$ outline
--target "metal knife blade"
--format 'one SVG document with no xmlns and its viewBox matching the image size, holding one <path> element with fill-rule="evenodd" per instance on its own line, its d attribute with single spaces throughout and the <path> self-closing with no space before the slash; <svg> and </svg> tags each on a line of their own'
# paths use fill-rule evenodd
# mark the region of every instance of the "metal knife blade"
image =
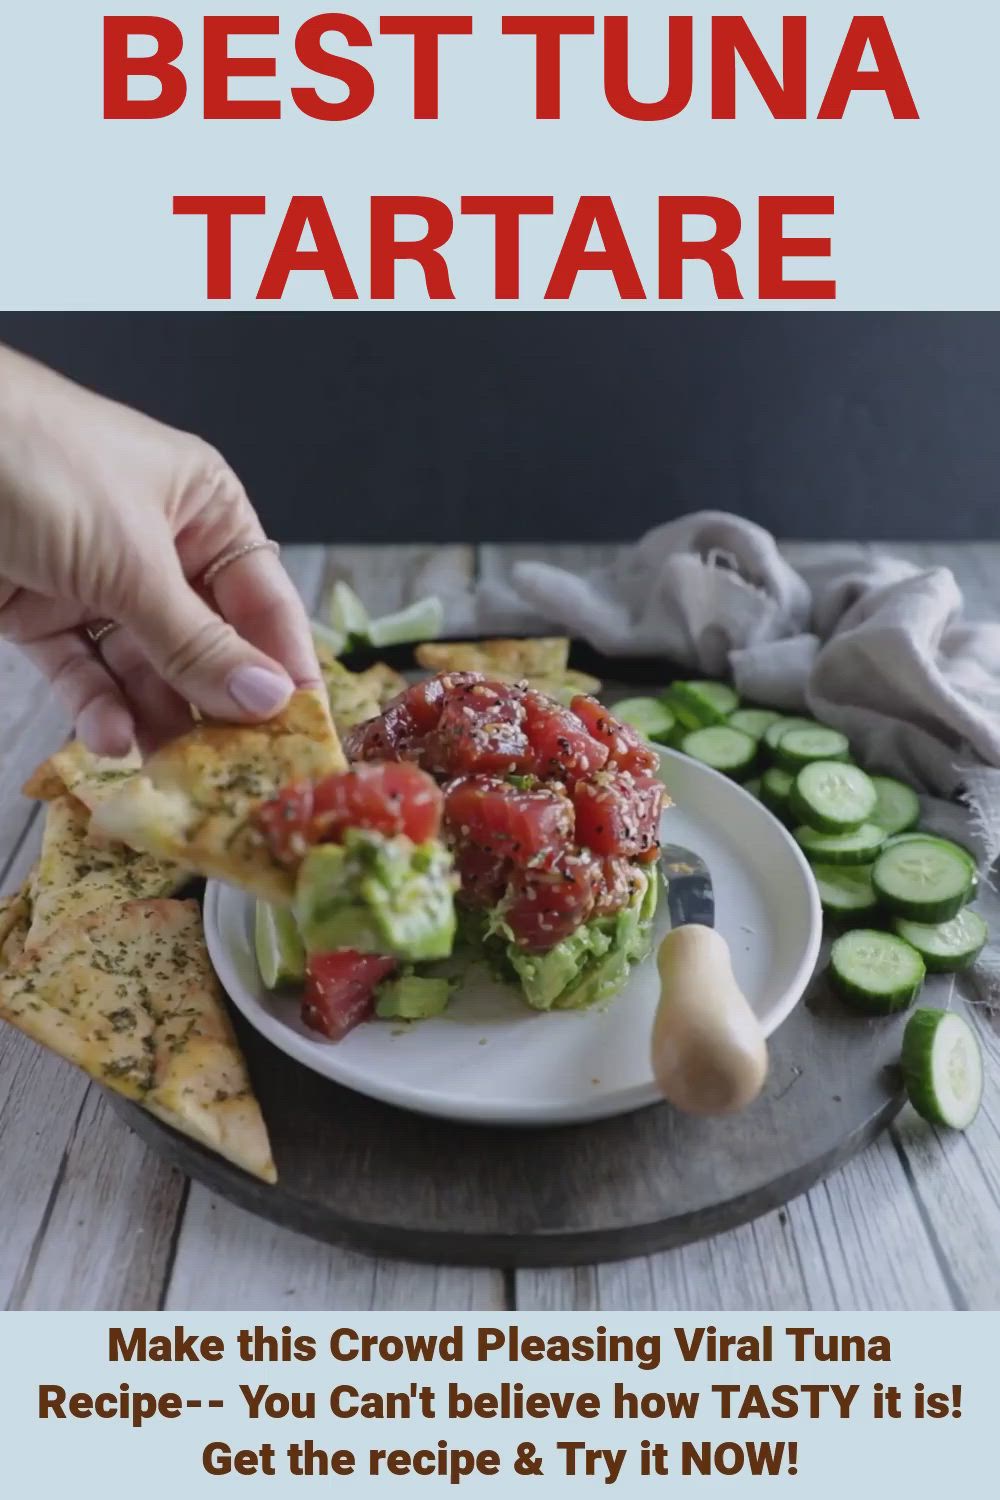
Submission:
<svg viewBox="0 0 1000 1500">
<path fill-rule="evenodd" d="M 705 861 L 693 851 L 678 845 L 662 845 L 659 865 L 667 887 L 667 903 L 672 929 L 687 924 L 696 924 L 714 927 L 714 897 L 711 876 Z"/>
</svg>

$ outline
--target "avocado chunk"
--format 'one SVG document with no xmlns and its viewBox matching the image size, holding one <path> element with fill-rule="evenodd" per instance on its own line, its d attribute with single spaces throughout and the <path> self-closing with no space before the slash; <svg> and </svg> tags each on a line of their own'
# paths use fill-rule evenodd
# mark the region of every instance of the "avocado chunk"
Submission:
<svg viewBox="0 0 1000 1500">
<path fill-rule="evenodd" d="M 454 984 L 447 979 L 426 976 L 410 975 L 387 981 L 379 986 L 376 995 L 376 1015 L 382 1019 L 421 1020 L 442 1014 L 447 1007 Z"/>
<path fill-rule="evenodd" d="M 645 957 L 651 945 L 651 927 L 658 900 L 659 882 L 656 872 L 639 872 L 631 903 L 612 917 L 594 919 L 544 953 L 527 953 L 512 942 L 506 944 L 505 957 L 520 982 L 528 1004 L 536 1009 L 583 1009 L 610 998 L 625 986 L 632 964 Z M 493 934 L 505 933 L 501 917 L 494 918 Z"/>
<path fill-rule="evenodd" d="M 417 845 L 402 835 L 391 839 L 367 830 L 349 830 L 340 845 L 321 845 L 309 850 L 298 871 L 293 910 L 308 953 L 327 952 L 348 948 L 362 952 L 388 954 L 411 962 L 442 959 L 450 954 L 455 936 L 454 879 L 449 853 L 435 841 Z"/>
</svg>

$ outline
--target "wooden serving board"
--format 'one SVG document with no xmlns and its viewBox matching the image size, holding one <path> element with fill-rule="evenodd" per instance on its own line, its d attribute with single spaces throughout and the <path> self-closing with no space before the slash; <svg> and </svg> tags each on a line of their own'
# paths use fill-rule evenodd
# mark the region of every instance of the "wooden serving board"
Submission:
<svg viewBox="0 0 1000 1500">
<path fill-rule="evenodd" d="M 765 1092 L 751 1109 L 730 1120 L 694 1120 L 663 1104 L 606 1121 L 540 1130 L 458 1125 L 405 1112 L 340 1087 L 278 1052 L 234 1012 L 234 1018 L 271 1136 L 280 1181 L 273 1188 L 247 1176 L 116 1095 L 113 1104 L 140 1136 L 186 1174 L 254 1213 L 321 1240 L 412 1260 L 520 1267 L 595 1263 L 646 1254 L 700 1239 L 764 1214 L 803 1192 L 870 1142 L 900 1110 L 904 1098 L 896 1066 L 904 1018 L 868 1020 L 849 1013 L 826 985 L 825 950 L 807 995 L 769 1042 L 770 1072 Z M 677 676 L 663 660 L 611 661 L 575 646 L 572 664 L 602 677 L 608 703 Z M 413 665 L 409 647 L 377 653 L 404 671 Z M 926 986 L 927 1003 L 944 1003 L 950 979 Z"/>
</svg>

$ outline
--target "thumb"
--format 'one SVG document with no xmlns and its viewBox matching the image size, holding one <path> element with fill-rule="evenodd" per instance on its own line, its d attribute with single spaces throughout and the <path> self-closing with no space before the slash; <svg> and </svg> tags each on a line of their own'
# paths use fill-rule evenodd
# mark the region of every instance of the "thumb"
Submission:
<svg viewBox="0 0 1000 1500">
<path fill-rule="evenodd" d="M 166 576 L 161 561 L 157 569 L 157 583 L 117 618 L 131 629 L 142 651 L 165 682 L 203 714 L 221 720 L 253 722 L 273 717 L 287 702 L 295 688 L 291 678 L 280 665 L 247 643 L 191 588 L 176 560 L 172 558 Z"/>
</svg>

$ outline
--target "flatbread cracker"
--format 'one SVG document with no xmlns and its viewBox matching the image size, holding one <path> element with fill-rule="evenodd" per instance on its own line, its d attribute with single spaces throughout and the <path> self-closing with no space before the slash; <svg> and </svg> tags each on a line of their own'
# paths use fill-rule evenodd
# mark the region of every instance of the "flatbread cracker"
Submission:
<svg viewBox="0 0 1000 1500">
<path fill-rule="evenodd" d="M 198 903 L 168 899 L 130 902 L 63 924 L 42 948 L 26 954 L 15 970 L 0 975 L 0 1016 L 115 1091 L 135 1101 L 168 1124 L 268 1183 L 277 1180 L 266 1130 L 204 941 Z"/>
<path fill-rule="evenodd" d="M 91 815 L 83 803 L 64 793 L 47 804 L 41 853 L 30 883 L 31 919 L 25 942 L 29 949 L 42 945 L 64 923 L 111 905 L 119 905 L 127 901 L 172 895 L 191 879 L 190 872 L 178 863 L 136 851 L 119 842 L 98 841 L 89 837 Z"/>
<path fill-rule="evenodd" d="M 341 733 L 368 719 L 377 716 L 391 699 L 406 688 L 407 680 L 384 663 L 377 663 L 363 672 L 352 672 L 328 651 L 319 650 L 318 655 L 334 724 Z"/>
<path fill-rule="evenodd" d="M 51 801 L 69 792 L 91 810 L 117 792 L 122 782 L 141 767 L 141 756 L 135 748 L 127 756 L 118 758 L 99 756 L 90 751 L 78 739 L 69 742 L 35 770 L 22 789 L 25 796 L 44 801 Z"/>
<path fill-rule="evenodd" d="M 30 876 L 19 891 L 10 896 L 0 899 L 0 974 L 18 963 L 23 953 L 25 940 L 31 922 L 31 905 L 27 892 Z"/>
<path fill-rule="evenodd" d="M 430 642 L 417 646 L 414 656 L 419 665 L 432 672 L 475 671 L 505 681 L 527 680 L 533 687 L 566 704 L 576 694 L 594 694 L 601 688 L 600 680 L 568 668 L 570 641 L 564 637 L 540 637 L 527 639 L 500 638 L 465 642 Z"/>
<path fill-rule="evenodd" d="M 276 863 L 266 842 L 249 821 L 253 809 L 292 781 L 317 778 L 346 769 L 346 761 L 330 716 L 324 690 L 298 690 L 280 715 L 259 725 L 239 726 L 205 722 L 160 749 L 106 801 L 94 809 L 92 832 L 166 859 L 172 859 L 202 875 L 220 878 L 276 902 L 289 902 L 294 888 L 294 872 Z"/>
</svg>

